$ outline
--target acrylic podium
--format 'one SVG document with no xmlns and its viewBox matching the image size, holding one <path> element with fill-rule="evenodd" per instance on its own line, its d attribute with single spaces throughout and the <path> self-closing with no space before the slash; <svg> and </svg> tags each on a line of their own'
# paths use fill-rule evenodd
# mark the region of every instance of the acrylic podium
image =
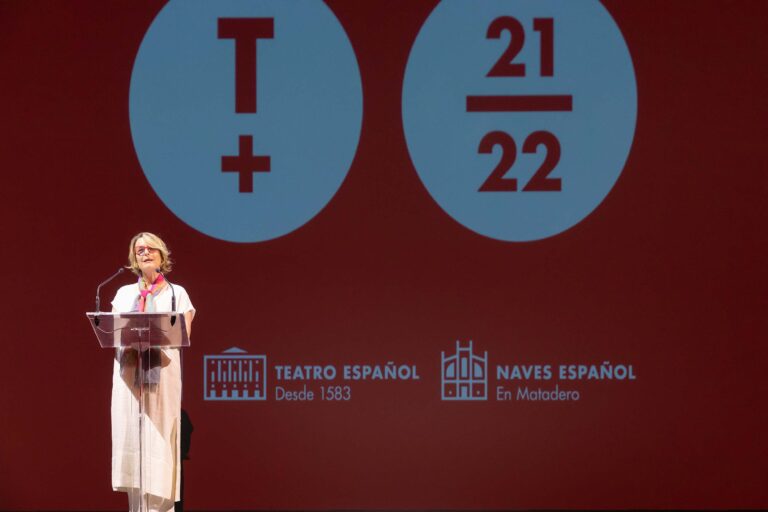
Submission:
<svg viewBox="0 0 768 512">
<path fill-rule="evenodd" d="M 180 313 L 107 313 L 86 313 L 101 347 L 133 352 L 121 352 L 125 356 L 132 356 L 131 363 L 135 362 L 136 369 L 130 387 L 138 403 L 138 410 L 130 411 L 131 421 L 136 421 L 138 436 L 138 463 L 132 480 L 139 483 L 138 491 L 141 498 L 140 511 L 148 510 L 146 489 L 152 473 L 151 458 L 145 455 L 147 448 L 147 431 L 150 426 L 145 413 L 153 384 L 147 382 L 147 362 L 152 360 L 152 351 L 164 348 L 181 348 L 190 346 L 184 315 Z"/>
</svg>

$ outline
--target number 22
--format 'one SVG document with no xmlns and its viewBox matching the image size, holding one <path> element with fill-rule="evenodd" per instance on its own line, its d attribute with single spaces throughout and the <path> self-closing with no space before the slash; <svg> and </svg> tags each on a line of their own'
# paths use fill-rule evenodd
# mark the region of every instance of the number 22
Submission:
<svg viewBox="0 0 768 512">
<path fill-rule="evenodd" d="M 507 133 L 500 131 L 495 131 L 487 133 L 480 142 L 477 153 L 484 154 L 490 154 L 496 145 L 502 146 L 502 154 L 498 164 L 477 191 L 483 192 L 504 192 L 517 191 L 517 178 L 504 178 L 507 172 L 515 163 L 517 156 L 517 146 L 515 140 Z M 549 174 L 559 162 L 561 151 L 559 141 L 552 133 L 545 131 L 537 131 L 530 134 L 523 143 L 523 154 L 536 153 L 540 144 L 546 148 L 546 156 L 540 167 L 523 189 L 524 192 L 534 192 L 561 191 L 561 178 L 548 178 Z"/>
</svg>

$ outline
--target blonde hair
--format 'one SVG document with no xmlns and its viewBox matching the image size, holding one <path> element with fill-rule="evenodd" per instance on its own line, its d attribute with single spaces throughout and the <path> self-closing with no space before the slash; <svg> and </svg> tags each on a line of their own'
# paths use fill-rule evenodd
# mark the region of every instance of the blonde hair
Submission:
<svg viewBox="0 0 768 512">
<path fill-rule="evenodd" d="M 145 240 L 149 247 L 156 249 L 160 252 L 161 257 L 160 272 L 164 274 L 171 272 L 173 263 L 170 257 L 171 253 L 164 241 L 155 234 L 147 232 L 140 232 L 132 238 L 129 247 L 129 252 L 128 256 L 129 264 L 126 268 L 130 270 L 135 274 L 140 276 L 141 272 L 135 252 L 135 244 L 141 237 Z"/>
</svg>

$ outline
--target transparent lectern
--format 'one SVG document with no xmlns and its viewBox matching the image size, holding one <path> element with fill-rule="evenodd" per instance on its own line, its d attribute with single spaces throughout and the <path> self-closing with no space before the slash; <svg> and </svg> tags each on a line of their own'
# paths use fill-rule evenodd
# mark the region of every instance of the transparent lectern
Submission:
<svg viewBox="0 0 768 512">
<path fill-rule="evenodd" d="M 153 470 L 151 457 L 147 456 L 151 451 L 146 439 L 151 438 L 150 431 L 153 427 L 147 416 L 147 407 L 151 405 L 153 378 L 150 373 L 163 353 L 158 349 L 188 347 L 190 343 L 183 313 L 106 313 L 96 312 L 86 314 L 102 348 L 113 348 L 119 350 L 118 355 L 128 361 L 127 366 L 136 374 L 130 376 L 130 388 L 138 403 L 138 409 L 129 411 L 130 420 L 135 426 L 139 437 L 135 441 L 138 445 L 138 459 L 133 469 L 133 481 L 138 483 L 141 512 L 148 510 L 148 486 Z"/>
</svg>

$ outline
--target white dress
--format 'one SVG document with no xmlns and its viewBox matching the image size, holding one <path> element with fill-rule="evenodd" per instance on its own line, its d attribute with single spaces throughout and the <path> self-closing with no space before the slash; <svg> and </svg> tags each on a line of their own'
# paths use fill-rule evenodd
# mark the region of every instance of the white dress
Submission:
<svg viewBox="0 0 768 512">
<path fill-rule="evenodd" d="M 181 379 L 180 355 L 178 349 L 162 349 L 155 353 L 160 356 L 159 382 L 148 386 L 149 392 L 145 392 L 144 447 L 145 460 L 142 477 L 145 492 L 166 500 L 176 501 L 180 500 L 180 425 Z M 139 486 L 139 433 L 137 389 L 134 385 L 136 378 L 136 352 L 117 350 L 114 365 L 111 409 L 112 429 L 112 486 L 115 491 L 134 492 Z M 121 287 L 112 302 L 113 312 L 135 312 L 139 291 L 138 283 Z M 180 313 L 196 312 L 183 286 L 172 284 L 176 299 L 176 311 Z M 164 286 L 153 298 L 156 312 L 171 312 L 172 293 L 169 286 Z"/>
</svg>

